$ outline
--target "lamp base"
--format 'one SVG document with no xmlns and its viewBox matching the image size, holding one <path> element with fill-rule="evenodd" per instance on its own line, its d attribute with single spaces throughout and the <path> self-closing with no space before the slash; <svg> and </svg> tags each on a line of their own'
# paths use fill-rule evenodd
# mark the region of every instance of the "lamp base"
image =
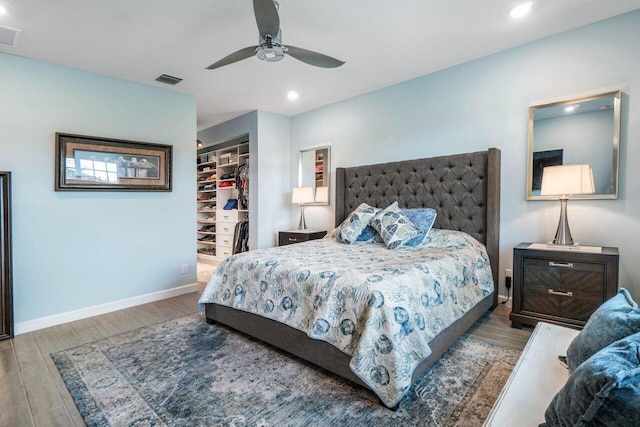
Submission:
<svg viewBox="0 0 640 427">
<path fill-rule="evenodd" d="M 569 227 L 567 213 L 567 198 L 560 198 L 561 206 L 561 210 L 559 222 L 556 234 L 552 244 L 556 245 L 569 246 L 574 246 L 574 241 L 573 241 Z"/>
<path fill-rule="evenodd" d="M 547 247 L 558 247 L 562 248 L 563 247 L 568 249 L 573 247 L 577 248 L 580 246 L 579 242 L 575 242 L 574 240 L 573 244 L 569 245 L 557 244 L 553 242 L 555 241 L 550 241 L 546 243 Z"/>
<path fill-rule="evenodd" d="M 304 212 L 304 205 L 302 204 L 300 204 L 300 219 L 298 227 L 298 230 L 305 230 L 307 229 L 305 221 Z"/>
</svg>

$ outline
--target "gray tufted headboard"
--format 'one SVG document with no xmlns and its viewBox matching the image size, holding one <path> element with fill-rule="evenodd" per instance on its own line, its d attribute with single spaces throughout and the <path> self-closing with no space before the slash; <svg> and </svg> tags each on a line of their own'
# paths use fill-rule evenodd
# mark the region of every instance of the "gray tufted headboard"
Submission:
<svg viewBox="0 0 640 427">
<path fill-rule="evenodd" d="M 485 244 L 491 264 L 495 287 L 494 298 L 494 308 L 498 300 L 499 246 L 500 178 L 500 149 L 491 148 L 486 151 L 438 157 L 336 169 L 336 227 L 344 220 L 350 212 L 362 203 L 383 208 L 396 201 L 402 207 L 409 208 L 428 207 L 437 210 L 437 217 L 433 227 L 463 231 Z"/>
</svg>

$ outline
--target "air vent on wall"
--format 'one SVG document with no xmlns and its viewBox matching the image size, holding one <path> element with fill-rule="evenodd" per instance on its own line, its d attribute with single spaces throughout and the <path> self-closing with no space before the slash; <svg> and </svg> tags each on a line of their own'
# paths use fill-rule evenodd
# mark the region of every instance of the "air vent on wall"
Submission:
<svg viewBox="0 0 640 427">
<path fill-rule="evenodd" d="M 155 80 L 166 84 L 175 85 L 183 80 L 183 79 L 164 74 L 163 74 L 158 77 Z"/>
<path fill-rule="evenodd" d="M 5 45 L 13 47 L 17 47 L 20 37 L 22 30 L 20 30 L 0 25 L 0 45 Z"/>
</svg>

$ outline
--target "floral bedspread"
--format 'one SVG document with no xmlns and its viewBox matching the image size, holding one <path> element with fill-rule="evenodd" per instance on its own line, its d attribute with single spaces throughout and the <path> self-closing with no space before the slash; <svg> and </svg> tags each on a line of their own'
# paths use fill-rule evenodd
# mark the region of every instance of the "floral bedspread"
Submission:
<svg viewBox="0 0 640 427">
<path fill-rule="evenodd" d="M 383 244 L 347 245 L 330 238 L 280 247 L 251 251 L 235 255 L 225 260 L 213 274 L 199 302 L 220 304 L 249 312 L 284 323 L 307 334 L 311 338 L 326 341 L 352 357 L 349 368 L 381 398 L 388 407 L 397 404 L 411 386 L 411 376 L 417 365 L 431 353 L 428 342 L 493 291 L 493 280 L 485 247 L 466 233 L 433 229 L 421 247 L 390 250 Z"/>
</svg>

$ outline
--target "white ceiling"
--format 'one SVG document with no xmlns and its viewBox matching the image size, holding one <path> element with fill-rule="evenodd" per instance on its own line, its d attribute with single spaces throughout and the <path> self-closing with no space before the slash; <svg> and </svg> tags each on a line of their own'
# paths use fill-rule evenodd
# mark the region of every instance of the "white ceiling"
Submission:
<svg viewBox="0 0 640 427">
<path fill-rule="evenodd" d="M 268 63 L 252 58 L 213 71 L 205 70 L 208 65 L 241 48 L 257 44 L 257 32 L 251 0 L 0 0 L 10 8 L 10 14 L 0 17 L 0 24 L 23 30 L 18 48 L 0 46 L 0 51 L 195 95 L 198 109 L 198 129 L 202 129 L 256 109 L 287 115 L 293 115 L 564 31 L 640 8 L 640 0 L 536 0 L 531 15 L 516 22 L 508 16 L 508 10 L 520 0 L 280 0 L 280 18 L 284 43 L 318 51 L 345 61 L 345 65 L 336 69 L 315 68 L 288 57 L 278 63 Z M 173 87 L 153 81 L 161 73 L 184 78 L 183 82 Z M 301 97 L 293 103 L 284 96 L 288 90 L 297 90 Z"/>
</svg>

